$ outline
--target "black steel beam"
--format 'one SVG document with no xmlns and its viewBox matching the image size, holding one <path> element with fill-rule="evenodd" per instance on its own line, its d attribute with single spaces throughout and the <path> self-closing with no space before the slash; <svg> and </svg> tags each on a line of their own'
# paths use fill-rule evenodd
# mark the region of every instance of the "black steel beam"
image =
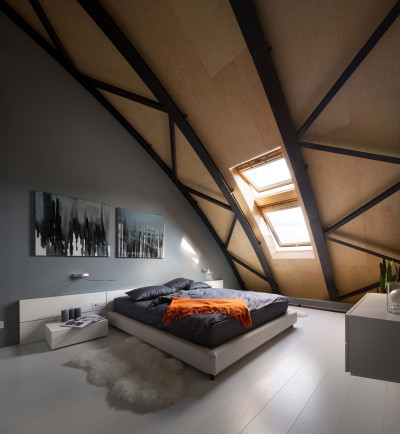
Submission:
<svg viewBox="0 0 400 434">
<path fill-rule="evenodd" d="M 3 0 L 0 0 L 0 10 L 11 20 L 27 34 L 40 46 L 50 55 L 62 66 L 71 72 L 71 69 L 64 58 L 58 50 L 51 45 L 40 35 L 24 20 Z"/>
<path fill-rule="evenodd" d="M 302 137 L 315 120 L 320 114 L 341 88 L 352 74 L 357 68 L 386 32 L 397 18 L 400 12 L 400 1 L 398 1 L 382 22 L 350 63 L 345 70 L 331 88 L 314 110 L 298 131 L 297 136 L 298 138 Z"/>
<path fill-rule="evenodd" d="M 78 73 L 75 69 L 71 69 L 70 65 L 59 52 L 55 49 L 24 20 L 11 8 L 2 0 L 0 0 L 0 10 L 33 39 L 39 45 L 56 61 L 62 66 L 105 108 L 152 158 L 171 180 L 196 211 L 208 229 L 222 251 L 235 276 L 239 283 L 242 290 L 246 290 L 244 283 L 223 243 L 215 230 L 192 196 L 186 191 L 186 187 L 178 181 L 175 180 L 173 173 L 170 169 L 159 156 L 145 140 L 135 129 L 95 87 L 86 81 L 84 76 Z"/>
<path fill-rule="evenodd" d="M 299 142 L 299 146 L 303 148 L 332 153 L 350 156 L 360 158 L 367 159 L 384 162 L 396 164 L 400 164 L 400 158 L 398 157 L 387 156 L 383 155 L 364 152 L 341 148 L 330 146 L 318 144 L 307 142 Z"/>
<path fill-rule="evenodd" d="M 189 124 L 185 116 L 180 110 L 133 46 L 112 19 L 103 8 L 97 0 L 78 0 L 79 3 L 114 45 L 152 92 L 156 98 L 168 111 L 174 121 L 209 172 L 225 197 L 242 226 L 255 252 L 263 270 L 273 288 L 277 291 L 277 286 L 269 266 L 252 229 L 244 214 L 214 162 L 204 146 Z"/>
<path fill-rule="evenodd" d="M 388 189 L 370 201 L 359 208 L 355 211 L 344 218 L 323 232 L 325 236 L 336 230 L 352 220 L 365 212 L 374 206 L 392 195 L 397 192 L 400 188 L 400 181 L 398 183 Z"/>
<path fill-rule="evenodd" d="M 175 125 L 170 115 L 168 115 L 169 125 L 170 144 L 171 150 L 171 160 L 172 170 L 175 181 L 177 181 L 177 172 L 176 157 L 176 153 L 175 132 Z"/>
<path fill-rule="evenodd" d="M 235 214 L 230 228 L 225 244 L 225 248 L 227 249 L 229 245 L 234 229 L 237 221 L 237 218 Z"/>
<path fill-rule="evenodd" d="M 95 87 L 130 100 L 149 107 L 159 111 L 166 112 L 168 111 L 158 102 L 148 98 L 139 95 L 132 92 L 104 82 L 87 76 L 84 76 L 85 80 L 90 84 Z"/>
<path fill-rule="evenodd" d="M 353 296 L 361 294 L 377 288 L 380 286 L 380 283 L 378 282 L 372 284 L 359 289 L 346 294 L 342 295 L 339 296 L 339 300 L 341 300 L 349 298 Z"/>
<path fill-rule="evenodd" d="M 228 253 L 233 261 L 237 263 L 248 270 L 249 271 L 257 276 L 261 279 L 269 283 L 270 283 L 266 277 L 250 266 L 244 262 L 228 252 Z M 274 292 L 278 294 L 278 292 L 272 291 Z"/>
<path fill-rule="evenodd" d="M 68 65 L 69 69 L 70 69 L 76 73 L 76 69 L 73 63 L 69 57 L 62 43 L 50 22 L 48 18 L 40 4 L 38 0 L 30 0 L 30 4 L 31 4 L 38 17 L 48 34 L 56 48 L 60 53 L 64 60 Z"/>
<path fill-rule="evenodd" d="M 337 301 L 330 301 L 309 299 L 292 297 L 288 297 L 290 301 L 289 300 L 289 304 L 301 307 L 308 307 L 313 308 L 333 311 L 346 312 L 352 308 L 355 305 L 350 303 L 345 303 Z"/>
<path fill-rule="evenodd" d="M 196 190 L 187 186 L 185 186 L 186 190 L 190 193 L 197 196 L 202 198 L 218 206 L 228 210 L 233 211 L 230 205 L 216 199 Z"/>
<path fill-rule="evenodd" d="M 380 253 L 378 252 L 363 248 L 359 246 L 349 243 L 327 236 L 326 239 L 328 240 L 342 245 L 374 256 L 384 259 L 392 261 L 400 264 L 400 260 Z"/>
<path fill-rule="evenodd" d="M 337 291 L 334 280 L 332 268 L 315 200 L 297 139 L 296 134 L 274 64 L 253 4 L 251 1 L 235 0 L 229 0 L 259 75 L 285 146 L 300 192 L 305 208 L 320 261 L 330 300 L 337 300 Z"/>
</svg>

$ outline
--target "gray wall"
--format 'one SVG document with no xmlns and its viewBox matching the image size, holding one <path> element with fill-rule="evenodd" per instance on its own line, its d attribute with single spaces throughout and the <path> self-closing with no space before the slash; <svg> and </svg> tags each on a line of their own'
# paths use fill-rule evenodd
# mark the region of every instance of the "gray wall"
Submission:
<svg viewBox="0 0 400 434">
<path fill-rule="evenodd" d="M 0 80 L 1 92 L 0 141 L 1 147 L 0 170 L 0 238 L 2 245 L 0 252 L 1 279 L 0 284 L 0 320 L 5 320 L 5 329 L 0 331 L 0 347 L 15 344 L 19 341 L 18 300 L 116 289 L 131 288 L 152 284 L 159 284 L 180 276 L 202 281 L 206 278 L 200 269 L 205 266 L 214 270 L 213 278 L 223 278 L 226 287 L 237 288 L 238 284 L 221 251 L 203 223 L 186 200 L 162 171 L 132 138 L 93 97 L 22 31 L 0 12 Z M 109 204 L 111 208 L 111 254 L 109 258 L 55 257 L 36 257 L 32 255 L 34 191 L 44 191 Z M 165 259 L 128 259 L 115 257 L 115 210 L 119 207 L 165 216 Z M 71 273 L 89 272 L 92 279 L 116 279 L 116 282 L 92 282 L 70 279 Z M 199 254 L 200 263 L 196 265 L 192 257 L 179 246 L 184 236 Z"/>
</svg>

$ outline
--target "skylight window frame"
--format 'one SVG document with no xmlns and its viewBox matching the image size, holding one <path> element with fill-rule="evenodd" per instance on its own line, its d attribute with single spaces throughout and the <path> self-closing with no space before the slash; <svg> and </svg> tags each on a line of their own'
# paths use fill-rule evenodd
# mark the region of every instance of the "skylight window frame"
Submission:
<svg viewBox="0 0 400 434">
<path fill-rule="evenodd" d="M 250 178 L 246 176 L 246 172 L 261 166 L 267 165 L 280 160 L 286 161 L 280 148 L 267 154 L 261 156 L 242 164 L 236 167 L 239 174 L 257 193 L 261 193 L 269 191 L 282 186 L 288 185 L 293 183 L 291 176 L 289 179 L 276 183 L 268 185 L 262 188 L 258 188 L 250 179 Z"/>
<path fill-rule="evenodd" d="M 267 212 L 271 212 L 280 211 L 286 209 L 295 208 L 299 208 L 302 212 L 302 208 L 298 200 L 299 199 L 293 199 L 288 201 L 278 202 L 264 206 L 259 208 L 263 217 L 263 218 L 271 232 L 278 246 L 282 248 L 289 247 L 307 247 L 311 246 L 311 238 L 309 242 L 282 243 L 277 233 L 272 223 L 268 218 L 266 214 Z M 310 230 L 306 227 L 308 234 Z"/>
</svg>

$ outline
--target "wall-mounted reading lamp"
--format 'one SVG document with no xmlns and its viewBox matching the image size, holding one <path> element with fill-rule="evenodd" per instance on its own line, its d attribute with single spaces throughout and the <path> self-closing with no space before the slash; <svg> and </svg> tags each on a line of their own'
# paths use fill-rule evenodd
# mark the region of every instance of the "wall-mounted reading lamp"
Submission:
<svg viewBox="0 0 400 434">
<path fill-rule="evenodd" d="M 201 270 L 203 273 L 207 273 L 208 275 L 212 275 L 213 273 L 214 272 L 209 269 L 202 268 Z"/>
<path fill-rule="evenodd" d="M 88 279 L 89 275 L 89 273 L 82 273 L 80 274 L 72 274 L 71 277 L 73 279 L 78 279 L 82 278 L 89 281 L 114 281 L 117 279 L 109 279 L 105 280 L 101 279 L 100 280 L 94 279 Z"/>
</svg>

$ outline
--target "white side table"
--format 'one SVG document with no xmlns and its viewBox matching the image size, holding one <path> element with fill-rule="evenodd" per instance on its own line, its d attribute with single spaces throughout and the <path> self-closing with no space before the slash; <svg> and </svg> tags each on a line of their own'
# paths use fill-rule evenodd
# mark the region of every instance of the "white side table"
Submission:
<svg viewBox="0 0 400 434">
<path fill-rule="evenodd" d="M 101 337 L 108 335 L 108 320 L 105 319 L 91 324 L 83 328 L 60 327 L 61 322 L 53 323 L 45 323 L 45 339 L 51 349 L 55 349 Z"/>
<path fill-rule="evenodd" d="M 346 352 L 346 365 L 345 370 L 352 375 L 396 382 L 400 382 L 400 315 L 387 312 L 386 294 L 367 293 L 345 316 Z"/>
</svg>

